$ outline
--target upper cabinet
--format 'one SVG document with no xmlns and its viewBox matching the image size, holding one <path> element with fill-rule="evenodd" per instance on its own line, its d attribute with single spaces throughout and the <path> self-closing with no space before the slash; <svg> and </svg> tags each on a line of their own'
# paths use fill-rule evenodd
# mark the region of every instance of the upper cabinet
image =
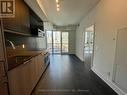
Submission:
<svg viewBox="0 0 127 95">
<path fill-rule="evenodd" d="M 25 2 L 24 4 L 24 0 L 19 0 L 21 1 L 20 4 L 21 5 L 20 10 L 20 18 L 21 28 L 22 32 L 30 34 L 31 33 L 30 30 L 30 22 L 29 18 L 30 20 L 29 15 L 29 8 L 26 4 Z"/>
<path fill-rule="evenodd" d="M 30 24 L 31 34 L 38 37 L 38 36 L 43 37 L 43 30 L 44 32 L 43 22 L 37 14 L 36 16 L 36 13 L 30 9 L 29 11 L 30 15 Z"/>
<path fill-rule="evenodd" d="M 20 33 L 27 34 L 31 35 L 31 34 L 35 36 L 38 36 L 44 31 L 43 22 L 37 14 L 36 16 L 36 13 L 31 9 L 29 7 L 24 1 L 25 0 L 15 0 L 15 17 L 13 18 L 4 18 L 3 21 L 4 29 L 14 31 Z"/>
<path fill-rule="evenodd" d="M 15 0 L 15 7 L 16 5 L 15 10 L 15 17 L 13 18 L 6 18 L 3 20 L 4 28 L 5 29 L 6 29 L 18 32 L 28 34 L 30 34 L 30 28 L 29 13 L 29 8 L 23 0 Z"/>
</svg>

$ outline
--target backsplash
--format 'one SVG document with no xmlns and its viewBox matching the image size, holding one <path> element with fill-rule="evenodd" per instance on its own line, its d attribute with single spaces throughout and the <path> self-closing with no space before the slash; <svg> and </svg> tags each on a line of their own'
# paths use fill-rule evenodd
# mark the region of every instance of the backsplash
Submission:
<svg viewBox="0 0 127 95">
<path fill-rule="evenodd" d="M 46 38 L 44 37 L 45 38 L 33 37 L 23 36 L 21 35 L 10 33 L 5 32 L 4 36 L 5 34 L 5 40 L 7 51 L 9 50 L 7 49 L 12 50 L 13 50 L 12 46 L 9 41 L 11 41 L 14 45 L 17 51 L 18 50 L 39 50 L 46 49 Z"/>
</svg>

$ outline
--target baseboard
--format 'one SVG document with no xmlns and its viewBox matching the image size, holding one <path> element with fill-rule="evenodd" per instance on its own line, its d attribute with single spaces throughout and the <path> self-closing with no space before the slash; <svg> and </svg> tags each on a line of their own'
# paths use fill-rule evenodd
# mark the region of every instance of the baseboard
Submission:
<svg viewBox="0 0 127 95">
<path fill-rule="evenodd" d="M 100 73 L 96 70 L 97 69 L 92 68 L 92 71 L 99 77 L 110 87 L 117 93 L 119 94 L 117 95 L 127 95 L 127 93 L 126 93 L 123 91 L 116 85 L 111 81 L 107 79 Z"/>
<path fill-rule="evenodd" d="M 82 62 L 84 62 L 84 60 L 83 60 L 76 54 L 74 55 Z"/>
</svg>

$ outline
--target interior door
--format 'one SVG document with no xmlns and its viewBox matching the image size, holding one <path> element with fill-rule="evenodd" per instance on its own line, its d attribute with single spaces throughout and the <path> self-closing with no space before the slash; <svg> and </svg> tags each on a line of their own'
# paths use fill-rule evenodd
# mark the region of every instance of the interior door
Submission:
<svg viewBox="0 0 127 95">
<path fill-rule="evenodd" d="M 124 91 L 127 93 L 127 42 L 126 44 L 127 38 L 127 28 L 123 28 L 125 29 L 122 29 L 118 31 L 117 40 L 116 51 L 115 66 L 115 70 L 114 75 L 115 75 L 113 80 L 116 84 L 117 85 Z"/>
<path fill-rule="evenodd" d="M 91 26 L 87 28 L 86 29 L 84 33 L 84 62 L 88 64 L 90 68 L 91 67 L 93 66 L 93 56 L 94 52 L 93 54 L 94 50 L 93 48 L 94 46 L 94 25 Z"/>
</svg>

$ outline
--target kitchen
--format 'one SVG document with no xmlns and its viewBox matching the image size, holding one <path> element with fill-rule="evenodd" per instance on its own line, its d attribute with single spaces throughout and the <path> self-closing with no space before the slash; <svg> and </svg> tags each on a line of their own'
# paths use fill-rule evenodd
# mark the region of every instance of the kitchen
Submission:
<svg viewBox="0 0 127 95">
<path fill-rule="evenodd" d="M 126 45 L 127 35 L 127 1 L 125 0 L 0 0 L 0 95 L 60 95 L 59 92 L 63 95 L 102 95 L 127 95 L 127 50 L 127 43 Z M 90 58 L 87 54 L 92 56 Z M 91 31 L 91 36 L 86 34 L 90 34 Z"/>
<path fill-rule="evenodd" d="M 36 86 L 39 80 L 45 71 L 48 66 L 50 62 L 49 55 L 50 55 L 47 49 L 46 48 L 46 39 L 44 29 L 43 22 L 37 14 L 23 1 L 25 0 L 15 0 L 15 17 L 5 18 L 0 18 L 0 95 L 30 95 L 32 91 Z"/>
</svg>

